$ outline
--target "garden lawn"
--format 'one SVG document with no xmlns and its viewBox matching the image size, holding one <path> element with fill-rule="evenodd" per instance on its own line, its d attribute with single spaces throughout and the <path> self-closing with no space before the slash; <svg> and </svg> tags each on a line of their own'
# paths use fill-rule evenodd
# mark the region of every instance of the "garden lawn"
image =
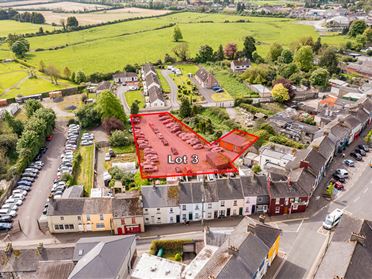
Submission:
<svg viewBox="0 0 372 279">
<path fill-rule="evenodd" d="M 143 94 L 142 91 L 138 90 L 134 90 L 136 91 L 129 91 L 124 93 L 125 95 L 125 97 L 129 107 L 135 102 L 133 101 L 138 101 L 139 103 L 139 109 L 144 108 L 145 104 L 145 99 Z"/>
<path fill-rule="evenodd" d="M 115 153 L 116 154 L 121 154 L 134 153 L 135 151 L 135 146 L 133 145 L 127 145 L 129 146 L 119 147 L 111 147 L 112 149 Z"/>
<path fill-rule="evenodd" d="M 63 70 L 66 66 L 75 72 L 81 70 L 88 74 L 95 72 L 106 72 L 120 70 L 126 64 L 140 64 L 151 61 L 153 62 L 163 58 L 166 53 L 173 55 L 172 50 L 178 43 L 172 41 L 173 26 L 157 30 L 153 29 L 175 23 L 180 27 L 185 42 L 189 43 L 190 55 L 194 56 L 202 45 L 208 44 L 216 50 L 220 44 L 224 45 L 229 42 L 235 42 L 241 50 L 244 37 L 251 34 L 256 40 L 259 54 L 265 57 L 272 43 L 278 42 L 287 47 L 292 42 L 304 36 L 318 37 L 319 35 L 312 26 L 300 25 L 291 19 L 279 18 L 251 17 L 217 14 L 205 14 L 185 12 L 161 17 L 127 22 L 103 26 L 81 31 L 31 38 L 29 40 L 33 50 L 40 48 L 44 49 L 59 46 L 67 46 L 61 49 L 32 52 L 26 57 L 31 64 L 38 65 L 42 59 L 46 65 L 52 64 Z M 347 40 L 340 36 L 332 37 L 324 39 L 324 43 L 330 41 L 338 44 Z M 236 22 L 243 19 L 251 22 Z M 204 21 L 213 21 L 208 24 Z M 230 23 L 224 23 L 227 19 Z"/>
<path fill-rule="evenodd" d="M 94 149 L 94 145 L 89 145 L 91 146 L 82 146 L 78 149 L 82 157 L 79 166 L 78 171 L 77 169 L 75 180 L 78 185 L 83 185 L 85 194 L 88 196 L 90 195 L 91 189 L 93 187 L 94 173 L 94 161 L 93 163 L 94 158 L 94 154 L 95 150 Z"/>
<path fill-rule="evenodd" d="M 44 31 L 52 31 L 55 29 L 59 29 L 58 27 L 50 26 L 52 25 L 40 24 L 35 24 L 23 22 L 19 22 L 14 20 L 0 20 L 0 37 L 5 37 L 9 34 L 18 34 L 33 33 L 38 32 L 40 27 L 42 27 Z"/>
<path fill-rule="evenodd" d="M 178 64 L 180 65 L 175 65 L 175 67 L 180 69 L 182 73 L 181 75 L 172 74 L 168 75 L 171 77 L 178 87 L 178 99 L 180 99 L 180 96 L 186 96 L 184 97 L 192 96 L 193 101 L 196 102 L 200 102 L 202 97 L 198 94 L 190 93 L 192 94 L 183 94 L 182 90 L 190 91 L 188 92 L 193 92 L 193 84 L 188 76 L 189 73 L 193 74 L 197 73 L 195 72 L 200 68 L 196 65 L 192 64 Z"/>
<path fill-rule="evenodd" d="M 216 102 L 220 102 L 233 100 L 233 98 L 225 91 L 226 92 L 216 93 L 212 94 L 211 98 Z"/>
<path fill-rule="evenodd" d="M 170 93 L 170 87 L 168 83 L 165 79 L 163 75 L 162 74 L 160 69 L 156 69 L 156 72 L 160 82 L 160 84 L 162 88 L 163 92 L 168 93 Z"/>
</svg>

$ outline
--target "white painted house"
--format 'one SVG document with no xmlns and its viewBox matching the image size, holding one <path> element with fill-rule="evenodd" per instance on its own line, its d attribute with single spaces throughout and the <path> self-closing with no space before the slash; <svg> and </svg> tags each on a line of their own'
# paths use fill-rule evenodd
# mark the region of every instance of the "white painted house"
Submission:
<svg viewBox="0 0 372 279">
<path fill-rule="evenodd" d="M 181 222 L 190 221 L 198 221 L 202 219 L 202 215 L 203 209 L 205 205 L 204 203 L 203 196 L 202 182 L 194 181 L 192 182 L 180 183 L 180 193 L 179 198 L 180 206 Z"/>
<path fill-rule="evenodd" d="M 217 188 L 219 200 L 219 216 L 225 217 L 230 216 L 243 215 L 244 199 L 242 187 L 240 178 L 224 178 L 216 180 L 217 184 Z"/>
</svg>

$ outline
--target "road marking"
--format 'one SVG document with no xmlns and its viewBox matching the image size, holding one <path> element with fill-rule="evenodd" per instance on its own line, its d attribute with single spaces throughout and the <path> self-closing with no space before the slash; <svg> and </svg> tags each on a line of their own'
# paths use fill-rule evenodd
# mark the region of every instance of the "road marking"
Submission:
<svg viewBox="0 0 372 279">
<path fill-rule="evenodd" d="M 359 196 L 353 200 L 354 203 L 358 201 L 360 198 L 360 196 Z"/>
</svg>

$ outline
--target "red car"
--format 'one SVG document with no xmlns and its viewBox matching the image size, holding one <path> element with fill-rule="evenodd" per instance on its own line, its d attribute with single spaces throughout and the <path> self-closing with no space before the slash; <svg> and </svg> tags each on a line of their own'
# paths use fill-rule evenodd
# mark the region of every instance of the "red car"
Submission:
<svg viewBox="0 0 372 279">
<path fill-rule="evenodd" d="M 48 135 L 50 136 L 47 136 L 46 140 L 49 141 L 51 141 L 53 139 L 53 135 Z"/>
</svg>

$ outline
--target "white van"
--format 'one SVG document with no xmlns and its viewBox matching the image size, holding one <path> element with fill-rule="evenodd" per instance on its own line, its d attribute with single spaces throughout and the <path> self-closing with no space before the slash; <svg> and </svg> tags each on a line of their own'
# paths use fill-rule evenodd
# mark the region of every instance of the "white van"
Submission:
<svg viewBox="0 0 372 279">
<path fill-rule="evenodd" d="M 340 209 L 336 209 L 330 213 L 326 216 L 325 220 L 323 223 L 323 228 L 330 230 L 336 226 L 340 221 L 343 214 L 343 211 Z"/>
</svg>

